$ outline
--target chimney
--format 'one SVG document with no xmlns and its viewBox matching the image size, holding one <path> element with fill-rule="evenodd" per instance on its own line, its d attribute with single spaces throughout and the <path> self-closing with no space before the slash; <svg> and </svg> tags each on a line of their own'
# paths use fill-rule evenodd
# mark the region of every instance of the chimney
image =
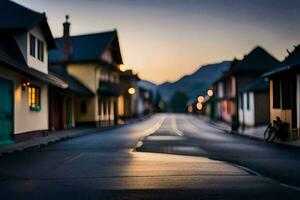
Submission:
<svg viewBox="0 0 300 200">
<path fill-rule="evenodd" d="M 70 36 L 70 23 L 68 21 L 69 17 L 70 16 L 66 15 L 66 20 L 63 24 L 63 60 L 66 61 L 68 60 L 72 53 L 72 42 Z"/>
</svg>

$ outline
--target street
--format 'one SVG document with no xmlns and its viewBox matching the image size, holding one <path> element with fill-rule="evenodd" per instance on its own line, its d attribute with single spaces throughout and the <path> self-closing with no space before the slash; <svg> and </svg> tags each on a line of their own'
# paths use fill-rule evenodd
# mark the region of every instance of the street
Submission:
<svg viewBox="0 0 300 200">
<path fill-rule="evenodd" d="M 191 115 L 169 114 L 157 114 L 139 123 L 130 124 L 119 128 L 75 138 L 50 145 L 46 147 L 27 150 L 22 152 L 5 155 L 0 158 L 0 199 L 140 199 L 291 199 L 299 199 L 300 191 L 297 186 L 300 186 L 300 150 L 293 148 L 281 146 L 226 133 L 200 118 Z"/>
</svg>

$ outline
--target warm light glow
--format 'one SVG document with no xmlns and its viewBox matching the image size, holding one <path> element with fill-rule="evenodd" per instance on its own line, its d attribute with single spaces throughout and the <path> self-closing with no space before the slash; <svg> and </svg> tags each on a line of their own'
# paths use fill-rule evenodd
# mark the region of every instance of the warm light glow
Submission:
<svg viewBox="0 0 300 200">
<path fill-rule="evenodd" d="M 196 105 L 198 110 L 202 110 L 203 106 L 202 103 L 198 102 L 197 105 Z"/>
<path fill-rule="evenodd" d="M 198 98 L 198 102 L 200 102 L 200 103 L 204 102 L 204 97 L 203 96 L 199 96 Z"/>
<path fill-rule="evenodd" d="M 124 64 L 120 64 L 119 67 L 119 69 L 123 72 L 127 70 L 127 68 Z"/>
<path fill-rule="evenodd" d="M 128 91 L 128 93 L 132 95 L 135 94 L 135 89 L 133 88 L 129 88 Z"/>
<path fill-rule="evenodd" d="M 213 97 L 213 91 L 211 89 L 207 91 L 207 95 L 211 97 L 212 95 Z"/>
<path fill-rule="evenodd" d="M 193 108 L 192 105 L 189 105 L 188 108 L 188 112 L 191 113 L 193 112 Z"/>
</svg>

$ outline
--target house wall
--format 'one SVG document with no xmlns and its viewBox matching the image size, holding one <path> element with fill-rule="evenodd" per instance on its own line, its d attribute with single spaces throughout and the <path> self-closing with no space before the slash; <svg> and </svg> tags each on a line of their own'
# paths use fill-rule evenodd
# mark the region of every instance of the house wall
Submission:
<svg viewBox="0 0 300 200">
<path fill-rule="evenodd" d="M 236 109 L 235 104 L 233 100 L 223 100 L 221 101 L 222 115 L 222 120 L 229 123 L 233 120 L 231 120 L 233 112 L 234 113 L 236 113 Z"/>
<path fill-rule="evenodd" d="M 243 97 L 243 101 L 239 103 L 242 103 L 242 110 L 240 106 L 239 107 L 238 113 L 239 117 L 239 121 L 242 125 L 243 123 L 247 126 L 254 126 L 255 124 L 255 107 L 254 94 L 253 92 L 249 92 L 249 110 L 247 107 L 247 93 L 246 92 L 242 93 Z"/>
<path fill-rule="evenodd" d="M 270 101 L 269 92 L 259 92 L 255 93 L 255 125 L 263 125 L 269 123 L 270 113 L 270 105 L 269 107 Z"/>
<path fill-rule="evenodd" d="M 224 96 L 224 87 L 223 82 L 218 82 L 217 87 L 217 97 L 219 98 L 223 98 Z"/>
<path fill-rule="evenodd" d="M 98 76 L 99 72 L 97 72 L 96 64 L 94 63 L 80 63 L 76 64 L 70 64 L 67 66 L 67 70 L 69 74 L 73 76 L 77 79 L 84 85 L 88 88 L 95 93 L 96 93 L 99 85 L 98 81 Z M 75 121 L 78 122 L 93 122 L 97 121 L 101 118 L 98 114 L 98 96 L 96 95 L 93 97 L 85 97 L 77 99 L 76 98 L 75 105 Z M 84 101 L 85 101 L 87 105 L 87 110 L 86 114 L 81 112 L 81 107 L 80 107 L 83 102 Z"/>
<path fill-rule="evenodd" d="M 37 81 L 30 81 L 31 84 L 40 87 L 41 91 L 41 110 L 37 112 L 35 111 L 31 111 L 29 107 L 28 96 L 28 92 L 27 87 L 24 91 L 22 90 L 21 81 L 22 76 L 15 72 L 9 70 L 0 66 L 0 77 L 13 81 L 15 90 L 14 93 L 14 133 L 17 134 L 28 132 L 44 130 L 48 130 L 49 125 L 48 124 L 48 85 Z"/>
<path fill-rule="evenodd" d="M 270 80 L 270 122 L 274 122 L 272 121 L 276 119 L 276 116 L 278 116 L 282 119 L 281 120 L 286 122 L 290 124 L 291 124 L 292 120 L 292 114 L 291 109 L 281 110 L 283 109 L 274 109 L 273 106 L 273 82 L 274 81 Z"/>
<path fill-rule="evenodd" d="M 97 121 L 99 119 L 96 119 L 96 114 L 99 118 L 98 114 L 98 110 L 96 110 L 96 106 L 98 105 L 97 98 L 93 97 L 89 97 L 79 96 L 74 100 L 75 112 L 75 122 L 84 123 L 89 123 Z M 85 102 L 86 106 L 86 112 L 82 112 L 81 107 L 84 102 Z"/>
<path fill-rule="evenodd" d="M 96 82 L 96 73 L 97 75 L 96 68 L 96 64 L 94 63 L 79 63 L 77 64 L 70 64 L 67 66 L 67 70 L 69 74 L 75 77 L 84 85 L 92 91 L 95 92 L 98 88 L 98 82 Z"/>
<path fill-rule="evenodd" d="M 23 34 L 15 35 L 14 37 L 26 61 L 28 66 L 42 72 L 47 73 L 48 73 L 48 53 L 47 44 L 45 39 L 42 33 L 40 28 L 37 25 L 27 32 Z M 44 43 L 44 61 L 40 61 L 37 57 L 37 44 L 36 47 L 36 57 L 31 56 L 30 53 L 30 34 L 31 34 Z"/>
</svg>

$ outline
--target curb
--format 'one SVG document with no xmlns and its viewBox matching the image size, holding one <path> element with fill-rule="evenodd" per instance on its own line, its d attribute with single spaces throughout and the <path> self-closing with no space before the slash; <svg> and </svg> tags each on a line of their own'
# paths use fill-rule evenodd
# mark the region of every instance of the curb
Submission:
<svg viewBox="0 0 300 200">
<path fill-rule="evenodd" d="M 24 151 L 30 149 L 38 148 L 42 148 L 55 143 L 66 140 L 88 135 L 98 133 L 96 132 L 110 131 L 108 130 L 118 129 L 125 126 L 141 122 L 146 120 L 147 119 L 151 118 L 152 115 L 148 115 L 141 118 L 135 119 L 125 124 L 117 125 L 109 127 L 95 128 L 91 128 L 80 131 L 76 133 L 71 134 L 73 133 L 68 134 L 55 136 L 53 135 L 47 136 L 51 138 L 47 138 L 45 136 L 44 142 L 42 138 L 41 141 L 34 142 L 30 144 L 26 144 L 22 145 L 20 143 L 20 147 L 10 148 L 9 146 L 5 147 L 2 149 L 0 149 L 0 157 L 3 156 L 15 153 Z"/>
<path fill-rule="evenodd" d="M 262 138 L 250 135 L 241 133 L 242 132 L 237 132 L 233 133 L 232 131 L 225 130 L 225 129 L 217 125 L 214 121 L 210 120 L 207 121 L 207 122 L 219 130 L 221 130 L 226 133 L 235 135 L 245 137 L 259 141 L 264 141 L 264 139 Z M 265 143 L 279 145 L 286 147 L 293 148 L 300 148 L 300 146 L 295 145 L 291 144 L 284 143 L 277 141 L 273 141 L 275 142 L 267 142 Z"/>
</svg>

